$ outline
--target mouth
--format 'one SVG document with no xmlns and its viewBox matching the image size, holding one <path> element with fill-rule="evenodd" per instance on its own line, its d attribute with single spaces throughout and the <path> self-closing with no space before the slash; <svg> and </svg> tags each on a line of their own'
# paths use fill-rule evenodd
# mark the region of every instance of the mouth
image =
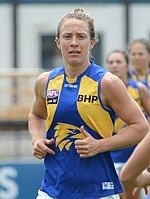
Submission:
<svg viewBox="0 0 150 199">
<path fill-rule="evenodd" d="M 113 74 L 114 74 L 114 75 L 119 73 L 120 72 L 115 70 L 110 72 Z"/>
<path fill-rule="evenodd" d="M 80 54 L 80 51 L 69 51 L 69 54 L 72 55 L 76 55 Z"/>
</svg>

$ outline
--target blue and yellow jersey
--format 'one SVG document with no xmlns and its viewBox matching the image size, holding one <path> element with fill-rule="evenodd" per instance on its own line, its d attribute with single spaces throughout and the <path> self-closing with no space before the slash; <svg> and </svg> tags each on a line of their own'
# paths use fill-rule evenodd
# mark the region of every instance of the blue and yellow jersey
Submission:
<svg viewBox="0 0 150 199">
<path fill-rule="evenodd" d="M 131 74 L 131 78 L 136 81 L 139 81 L 145 84 L 145 85 L 148 89 L 150 94 L 150 69 L 149 69 L 147 74 L 145 76 L 141 76 L 137 75 L 136 71 L 134 70 L 132 70 L 130 74 Z"/>
<path fill-rule="evenodd" d="M 47 86 L 47 91 L 46 102 L 48 115 L 47 120 L 47 138 L 49 139 L 54 138 L 55 142 L 51 147 L 57 153 L 53 156 L 47 155 L 45 158 L 45 164 L 46 170 L 43 182 L 42 183 L 41 190 L 47 193 L 53 198 L 62 199 L 96 199 L 110 195 L 116 194 L 122 191 L 121 186 L 114 168 L 112 160 L 109 152 L 101 153 L 89 158 L 80 158 L 75 149 L 74 141 L 78 139 L 83 139 L 83 136 L 80 132 L 80 127 L 83 125 L 86 131 L 92 135 L 96 139 L 103 139 L 112 136 L 115 114 L 112 109 L 104 106 L 101 101 L 101 93 L 100 88 L 101 80 L 107 71 L 104 68 L 97 66 L 93 61 L 85 72 L 74 79 L 69 79 L 65 73 L 64 67 L 60 67 L 52 71 L 49 75 Z"/>
<path fill-rule="evenodd" d="M 111 152 L 112 160 L 113 158 L 114 163 L 122 163 L 126 162 L 135 148 L 135 146 L 130 146 L 132 147 L 129 147 L 121 149 L 115 150 Z M 142 109 L 141 100 L 138 86 L 138 82 L 131 79 L 129 79 L 128 82 L 127 88 L 128 92 L 132 98 L 136 101 L 140 108 Z M 127 126 L 125 122 L 116 116 L 116 118 L 114 128 L 114 133 L 118 133 L 119 131 L 123 129 Z"/>
</svg>

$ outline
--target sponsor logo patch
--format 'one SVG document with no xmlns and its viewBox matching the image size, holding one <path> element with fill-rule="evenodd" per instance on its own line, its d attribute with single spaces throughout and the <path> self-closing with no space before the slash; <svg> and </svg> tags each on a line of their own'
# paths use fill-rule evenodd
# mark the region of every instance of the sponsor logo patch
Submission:
<svg viewBox="0 0 150 199">
<path fill-rule="evenodd" d="M 114 189 L 114 183 L 112 182 L 102 182 L 102 189 L 105 190 L 109 190 Z"/>
<path fill-rule="evenodd" d="M 98 96 L 86 95 L 78 95 L 78 100 L 77 101 L 81 102 L 94 103 L 98 100 Z"/>
<path fill-rule="evenodd" d="M 59 92 L 57 89 L 53 89 L 48 91 L 47 92 L 47 104 L 57 104 L 58 100 Z"/>
<path fill-rule="evenodd" d="M 77 85 L 69 84 L 64 84 L 64 87 L 67 88 L 77 88 L 78 86 Z"/>
</svg>

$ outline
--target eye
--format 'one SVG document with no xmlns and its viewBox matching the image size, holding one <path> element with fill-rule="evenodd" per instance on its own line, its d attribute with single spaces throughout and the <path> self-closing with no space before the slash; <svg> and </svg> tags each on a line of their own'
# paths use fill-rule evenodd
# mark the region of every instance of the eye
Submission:
<svg viewBox="0 0 150 199">
<path fill-rule="evenodd" d="M 140 52 L 139 55 L 139 56 L 143 56 L 144 53 Z"/>
<path fill-rule="evenodd" d="M 119 64 L 123 63 L 119 60 L 115 61 Z"/>
<path fill-rule="evenodd" d="M 68 34 L 64 34 L 62 37 L 65 39 L 69 39 L 71 36 Z"/>
<path fill-rule="evenodd" d="M 79 39 L 83 39 L 86 38 L 86 35 L 82 34 L 79 34 L 78 37 Z"/>
<path fill-rule="evenodd" d="M 135 53 L 131 53 L 131 56 L 135 56 L 136 54 Z"/>
<path fill-rule="evenodd" d="M 79 35 L 79 38 L 83 39 L 85 37 L 83 35 Z"/>
</svg>

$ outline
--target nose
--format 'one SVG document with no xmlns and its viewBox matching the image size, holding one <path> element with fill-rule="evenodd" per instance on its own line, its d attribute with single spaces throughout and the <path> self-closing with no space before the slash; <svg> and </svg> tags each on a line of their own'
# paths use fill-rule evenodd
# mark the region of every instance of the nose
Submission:
<svg viewBox="0 0 150 199">
<path fill-rule="evenodd" d="M 113 68 L 117 67 L 117 63 L 115 62 L 113 62 L 112 65 L 112 67 L 115 67 Z"/>
<path fill-rule="evenodd" d="M 71 46 L 78 46 L 78 41 L 76 36 L 73 36 L 71 42 Z"/>
<path fill-rule="evenodd" d="M 117 65 L 115 61 L 113 61 L 109 63 L 109 66 L 113 68 L 117 67 Z"/>
<path fill-rule="evenodd" d="M 140 57 L 138 53 L 136 53 L 132 55 L 132 59 L 135 60 L 141 59 L 140 58 Z"/>
</svg>

